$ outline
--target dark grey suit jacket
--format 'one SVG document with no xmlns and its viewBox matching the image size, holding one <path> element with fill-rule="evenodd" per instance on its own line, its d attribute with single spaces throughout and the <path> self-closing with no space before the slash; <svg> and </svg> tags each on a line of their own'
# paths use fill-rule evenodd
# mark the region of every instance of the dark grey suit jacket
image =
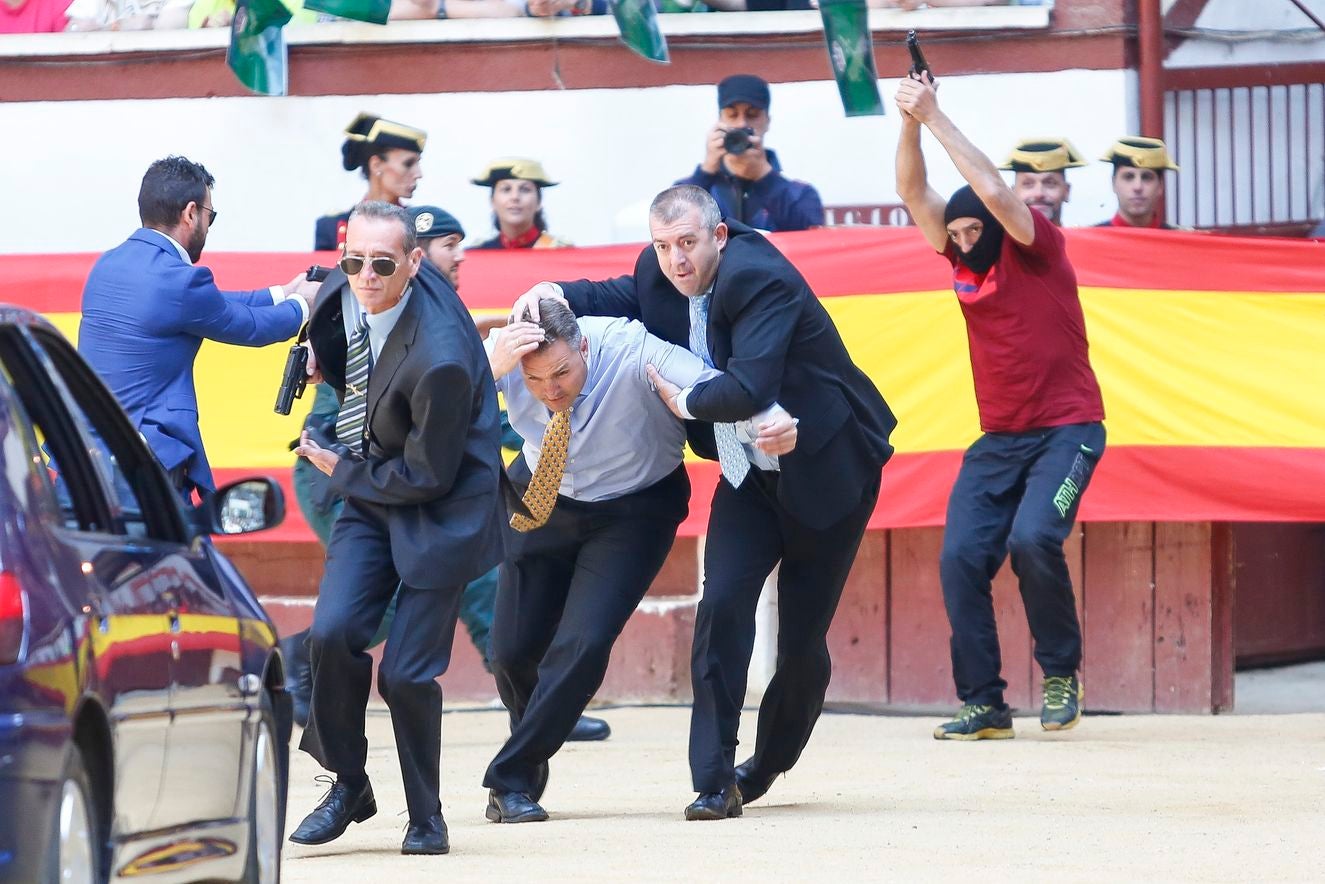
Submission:
<svg viewBox="0 0 1325 884">
<path fill-rule="evenodd" d="M 474 323 L 452 287 L 433 266 L 424 261 L 409 300 L 373 367 L 367 392 L 368 448 L 364 460 L 341 459 L 330 478 L 333 492 L 360 505 L 385 508 L 393 562 L 402 580 L 413 588 L 438 588 L 463 584 L 488 571 L 503 558 L 504 507 L 500 495 L 500 422 L 495 388 L 487 358 Z M 346 343 L 341 304 L 346 278 L 337 269 L 323 285 L 309 322 L 309 338 L 326 381 L 344 398 Z"/>
<path fill-rule="evenodd" d="M 699 455 L 716 460 L 711 422 L 733 422 L 751 417 L 776 401 L 799 420 L 797 448 L 780 458 L 779 501 L 802 522 L 816 529 L 825 529 L 855 508 L 878 481 L 880 469 L 893 453 L 889 438 L 897 420 L 871 381 L 852 361 L 830 317 L 796 268 L 765 237 L 740 223 L 727 220 L 730 236 L 719 265 L 710 305 L 707 335 L 713 365 L 725 374 L 695 386 L 686 403 L 696 420 L 687 424 L 690 445 Z M 662 273 L 652 247 L 646 247 L 638 258 L 634 274 L 600 282 L 583 281 L 560 284 L 575 314 L 624 316 L 642 321 L 651 333 L 680 346 L 689 347 L 689 309 L 687 301 Z"/>
</svg>

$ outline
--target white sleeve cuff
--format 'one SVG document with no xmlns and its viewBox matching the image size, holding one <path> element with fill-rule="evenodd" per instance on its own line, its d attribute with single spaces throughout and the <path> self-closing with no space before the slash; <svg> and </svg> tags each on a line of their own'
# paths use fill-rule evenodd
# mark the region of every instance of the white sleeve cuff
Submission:
<svg viewBox="0 0 1325 884">
<path fill-rule="evenodd" d="M 272 286 L 271 289 L 275 304 L 284 301 L 294 301 L 298 305 L 301 315 L 301 325 L 307 322 L 309 318 L 309 306 L 302 296 L 295 294 L 286 295 L 280 286 Z"/>
<path fill-rule="evenodd" d="M 693 387 L 687 387 L 680 391 L 676 399 L 677 410 L 682 414 L 685 419 L 691 420 L 695 419 L 693 414 L 688 410 L 687 403 L 688 396 L 694 388 Z"/>
</svg>

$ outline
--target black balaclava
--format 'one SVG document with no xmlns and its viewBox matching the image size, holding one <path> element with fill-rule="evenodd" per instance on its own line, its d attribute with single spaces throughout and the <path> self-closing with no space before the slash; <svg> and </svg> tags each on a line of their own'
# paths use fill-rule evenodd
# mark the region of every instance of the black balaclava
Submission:
<svg viewBox="0 0 1325 884">
<path fill-rule="evenodd" d="M 966 185 L 954 192 L 945 207 L 944 218 L 945 227 L 956 219 L 966 217 L 975 218 L 983 222 L 983 231 L 970 252 L 964 253 L 954 244 L 958 260 L 976 273 L 982 274 L 987 272 L 1000 256 L 1004 235 L 1004 229 L 970 186 Z"/>
</svg>

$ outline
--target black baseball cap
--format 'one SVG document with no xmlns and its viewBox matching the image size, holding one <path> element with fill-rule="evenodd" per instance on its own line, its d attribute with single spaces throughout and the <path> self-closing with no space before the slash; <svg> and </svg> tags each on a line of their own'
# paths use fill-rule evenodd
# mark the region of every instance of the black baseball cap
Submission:
<svg viewBox="0 0 1325 884">
<path fill-rule="evenodd" d="M 760 77 L 746 74 L 728 76 L 718 84 L 718 104 L 721 109 L 743 102 L 767 112 L 770 105 L 770 93 L 768 83 Z"/>
<path fill-rule="evenodd" d="M 426 205 L 408 207 L 408 213 L 415 226 L 416 234 L 419 239 L 426 239 L 458 234 L 463 237 L 464 231 L 459 222 L 454 216 L 439 207 Z"/>
</svg>

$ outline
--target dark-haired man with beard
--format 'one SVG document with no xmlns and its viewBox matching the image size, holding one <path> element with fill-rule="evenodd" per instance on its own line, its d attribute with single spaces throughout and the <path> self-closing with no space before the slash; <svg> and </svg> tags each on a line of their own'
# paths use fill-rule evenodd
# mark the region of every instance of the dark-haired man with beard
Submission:
<svg viewBox="0 0 1325 884">
<path fill-rule="evenodd" d="M 1062 207 L 1070 198 L 1071 185 L 1066 180 L 1066 169 L 1085 166 L 1085 161 L 1066 138 L 1033 138 L 1019 142 L 999 169 L 1014 172 L 1013 188 L 1019 198 L 1030 208 L 1043 214 L 1058 226 L 1062 226 Z"/>
<path fill-rule="evenodd" d="M 1010 553 L 1044 678 L 1041 723 L 1046 731 L 1072 728 L 1081 715 L 1081 634 L 1063 545 L 1072 527 L 1080 501 L 1105 445 L 1102 397 L 1088 357 L 1088 344 L 1075 273 L 1067 258 L 1063 234 L 1045 214 L 1031 209 L 1004 181 L 995 165 L 961 133 L 938 106 L 935 86 L 926 73 L 924 80 L 911 75 L 900 83 L 896 98 L 903 119 L 896 164 L 897 190 L 928 242 L 953 265 L 953 285 L 965 318 L 982 436 L 968 449 L 950 496 L 940 564 L 941 583 L 950 624 L 953 674 L 962 706 L 955 719 L 935 729 L 935 739 L 1004 739 L 1014 737 L 1005 691 L 991 589 L 992 579 Z M 967 183 L 946 201 L 929 185 L 919 139 L 922 125 L 940 142 Z"/>
<path fill-rule="evenodd" d="M 102 255 L 91 271 L 83 293 L 78 349 L 109 387 L 183 495 L 213 492 L 214 483 L 201 438 L 192 366 L 203 339 L 248 346 L 263 346 L 293 337 L 305 321 L 319 285 L 305 281 L 302 272 L 288 284 L 254 291 L 222 292 L 217 288 L 210 270 L 196 266 L 217 213 L 212 198 L 213 176 L 201 165 L 173 155 L 151 164 L 142 181 L 138 201 L 142 226 L 126 242 Z"/>
</svg>

